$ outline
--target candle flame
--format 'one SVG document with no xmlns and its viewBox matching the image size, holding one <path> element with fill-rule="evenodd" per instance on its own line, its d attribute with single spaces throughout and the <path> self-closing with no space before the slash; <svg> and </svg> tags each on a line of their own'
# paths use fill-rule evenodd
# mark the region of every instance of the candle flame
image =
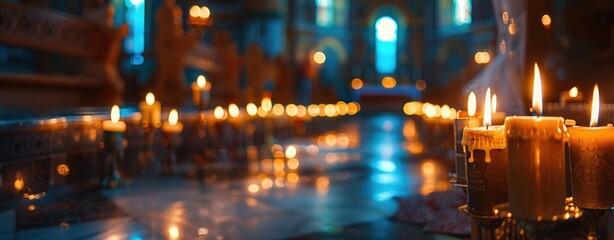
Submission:
<svg viewBox="0 0 614 240">
<path fill-rule="evenodd" d="M 201 88 L 204 88 L 206 85 L 207 81 L 205 77 L 203 76 L 205 75 L 199 75 L 197 78 L 197 86 Z"/>
<path fill-rule="evenodd" d="M 476 96 L 474 92 L 472 92 L 474 91 L 470 92 L 468 99 L 468 115 L 471 117 L 475 116 L 476 110 Z"/>
<path fill-rule="evenodd" d="M 176 109 L 172 109 L 169 114 L 168 120 L 169 124 L 174 126 L 175 125 L 178 123 L 178 113 Z"/>
<path fill-rule="evenodd" d="M 569 94 L 569 96 L 574 98 L 578 96 L 578 88 L 574 86 L 574 87 L 570 89 Z"/>
<path fill-rule="evenodd" d="M 542 87 L 540 73 L 537 63 L 535 63 L 534 68 L 534 76 L 533 93 L 532 104 L 533 110 L 539 117 L 542 113 Z"/>
<path fill-rule="evenodd" d="M 497 108 L 497 95 L 495 94 L 493 94 L 491 103 L 492 113 L 493 115 L 496 112 Z"/>
<path fill-rule="evenodd" d="M 261 105 L 263 110 L 268 112 L 269 111 L 272 109 L 272 103 L 270 98 L 268 97 L 263 97 L 261 101 Z"/>
<path fill-rule="evenodd" d="M 199 6 L 195 5 L 194 5 L 189 9 L 189 13 L 191 17 L 199 17 L 201 13 L 201 10 Z"/>
<path fill-rule="evenodd" d="M 155 97 L 153 93 L 152 92 L 148 92 L 146 96 L 145 100 L 147 104 L 147 105 L 152 106 L 155 102 Z"/>
<path fill-rule="evenodd" d="M 205 19 L 210 17 L 210 9 L 208 7 L 204 6 L 202 8 L 201 6 L 200 13 L 200 18 L 205 18 Z"/>
<path fill-rule="evenodd" d="M 314 62 L 318 64 L 323 64 L 326 60 L 326 56 L 323 52 L 317 51 L 319 52 L 314 53 L 313 58 Z"/>
<path fill-rule="evenodd" d="M 111 121 L 114 123 L 118 122 L 120 118 L 120 109 L 118 105 L 114 105 L 111 110 L 111 114 L 110 112 L 111 117 Z"/>
<path fill-rule="evenodd" d="M 249 116 L 254 116 L 256 115 L 258 110 L 257 106 L 253 103 L 248 103 L 246 106 L 246 110 Z"/>
<path fill-rule="evenodd" d="M 484 110 L 483 125 L 485 126 L 489 126 L 492 124 L 491 115 L 491 109 L 492 111 L 491 104 L 491 91 L 489 87 L 486 92 Z"/>
<path fill-rule="evenodd" d="M 229 115 L 234 118 L 238 117 L 240 114 L 240 113 L 239 109 L 237 105 L 233 103 L 231 103 L 228 108 Z"/>
<path fill-rule="evenodd" d="M 599 90 L 597 84 L 595 84 L 593 92 L 593 96 L 591 112 L 590 126 L 595 127 L 593 126 L 597 126 L 599 113 Z"/>
<path fill-rule="evenodd" d="M 225 113 L 224 109 L 220 106 L 217 106 L 214 110 L 214 116 L 216 119 L 220 119 L 224 118 Z"/>
</svg>

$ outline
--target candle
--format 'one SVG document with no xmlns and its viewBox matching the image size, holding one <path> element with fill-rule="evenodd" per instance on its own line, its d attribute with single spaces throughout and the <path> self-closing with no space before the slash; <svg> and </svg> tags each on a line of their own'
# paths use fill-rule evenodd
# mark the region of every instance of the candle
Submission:
<svg viewBox="0 0 614 240">
<path fill-rule="evenodd" d="M 141 101 L 139 104 L 139 108 L 142 116 L 141 119 L 141 123 L 144 124 L 153 126 L 155 128 L 160 127 L 161 121 L 161 106 L 160 102 L 156 101 L 153 93 L 149 92 L 146 96 L 145 101 Z"/>
<path fill-rule="evenodd" d="M 126 124 L 120 120 L 120 108 L 116 105 L 114 105 L 111 110 L 111 120 L 107 120 L 103 121 L 102 126 L 104 133 L 103 138 L 105 149 L 110 151 L 114 151 L 123 149 L 123 135 L 126 129 Z"/>
<path fill-rule="evenodd" d="M 463 136 L 463 132 L 466 127 L 472 127 L 479 126 L 480 122 L 478 117 L 476 117 L 476 101 L 475 92 L 470 92 L 468 99 L 468 111 L 458 111 L 456 119 L 454 121 L 454 131 L 455 147 L 456 159 L 455 163 L 456 173 L 456 184 L 463 185 L 467 185 L 466 174 L 466 162 L 465 149 L 462 143 Z"/>
<path fill-rule="evenodd" d="M 102 126 L 103 130 L 106 132 L 125 132 L 126 128 L 126 124 L 122 121 L 120 121 L 120 109 L 118 105 L 114 105 L 111 110 L 110 117 L 111 115 L 111 120 L 107 120 L 103 121 Z"/>
<path fill-rule="evenodd" d="M 182 123 L 178 121 L 178 113 L 176 109 L 172 109 L 169 113 L 169 115 L 168 120 L 163 123 L 162 126 L 162 130 L 166 133 L 178 133 L 182 132 L 183 128 L 183 124 Z"/>
<path fill-rule="evenodd" d="M 210 100 L 210 92 L 212 85 L 206 79 L 203 75 L 199 75 L 196 82 L 192 83 L 192 91 L 193 103 L 197 106 L 202 109 L 204 109 L 209 102 Z"/>
<path fill-rule="evenodd" d="M 597 127 L 599 108 L 599 92 L 596 84 L 593 93 L 590 127 L 573 127 L 569 128 L 570 134 L 571 176 L 572 190 L 574 205 L 582 208 L 599 209 L 608 209 L 614 207 L 614 128 L 610 125 L 603 127 Z"/>
<path fill-rule="evenodd" d="M 560 104 L 573 103 L 582 103 L 584 98 L 583 95 L 583 93 L 579 92 L 577 87 L 574 86 L 574 87 L 569 90 L 570 91 L 565 91 L 561 92 L 560 97 Z"/>
<path fill-rule="evenodd" d="M 542 218 L 550 219 L 552 217 L 561 215 L 565 213 L 566 180 L 565 171 L 565 142 L 568 138 L 567 130 L 562 117 L 540 117 L 542 108 L 541 93 L 541 80 L 537 64 L 535 64 L 533 99 L 533 110 L 538 116 L 507 117 L 505 121 L 505 129 L 508 151 L 509 173 L 509 189 L 508 194 L 510 211 L 514 217 L 525 219 Z"/>
<path fill-rule="evenodd" d="M 467 148 L 466 157 L 467 161 L 466 165 L 467 177 L 467 206 L 469 211 L 478 215 L 495 215 L 494 206 L 507 202 L 507 193 L 508 189 L 507 178 L 507 170 L 508 158 L 506 150 L 506 142 L 503 125 L 491 126 L 492 121 L 491 116 L 491 106 L 490 87 L 486 93 L 482 127 L 465 127 L 463 132 L 462 145 Z"/>
</svg>

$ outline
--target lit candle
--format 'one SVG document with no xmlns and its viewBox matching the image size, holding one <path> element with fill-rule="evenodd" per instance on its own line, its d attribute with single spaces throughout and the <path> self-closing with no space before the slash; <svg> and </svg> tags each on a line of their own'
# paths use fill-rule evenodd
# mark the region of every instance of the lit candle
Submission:
<svg viewBox="0 0 614 240">
<path fill-rule="evenodd" d="M 126 124 L 122 121 L 120 119 L 120 109 L 118 105 L 114 105 L 111 110 L 110 117 L 111 115 L 111 120 L 107 120 L 103 121 L 102 126 L 103 130 L 106 132 L 125 132 L 126 128 Z"/>
<path fill-rule="evenodd" d="M 467 151 L 466 155 L 467 163 L 466 169 L 467 173 L 467 206 L 469 211 L 475 214 L 482 215 L 495 215 L 494 206 L 508 202 L 507 201 L 508 182 L 507 173 L 508 158 L 506 150 L 506 142 L 503 125 L 492 126 L 490 87 L 486 92 L 483 119 L 483 126 L 479 127 L 466 127 L 463 132 L 462 145 L 466 147 Z"/>
<path fill-rule="evenodd" d="M 142 116 L 141 121 L 144 124 L 149 124 L 155 128 L 160 127 L 161 121 L 161 106 L 160 102 L 156 101 L 153 93 L 149 92 L 146 96 L 145 101 L 141 101 L 139 104 L 139 108 Z"/>
<path fill-rule="evenodd" d="M 182 123 L 178 121 L 178 113 L 176 109 L 172 109 L 169 113 L 169 115 L 168 120 L 163 123 L 162 126 L 162 130 L 167 133 L 178 133 L 182 132 L 183 128 L 183 124 Z"/>
<path fill-rule="evenodd" d="M 571 172 L 572 193 L 574 205 L 582 208 L 599 209 L 608 209 L 614 207 L 614 128 L 610 125 L 602 127 L 597 127 L 599 111 L 599 93 L 597 85 L 595 85 L 593 94 L 590 127 L 573 127 L 569 128 L 570 134 Z"/>
<path fill-rule="evenodd" d="M 268 112 L 272 110 L 272 102 L 270 98 L 271 97 L 263 97 L 261 101 L 261 105 L 262 109 L 266 112 Z"/>
<path fill-rule="evenodd" d="M 572 103 L 582 103 L 584 99 L 583 94 L 583 93 L 578 91 L 578 88 L 574 86 L 574 87 L 569 90 L 570 91 L 565 91 L 561 92 L 560 97 L 560 102 L 561 104 Z"/>
<path fill-rule="evenodd" d="M 212 85 L 206 79 L 203 75 L 199 75 L 194 83 L 191 84 L 192 92 L 193 103 L 201 109 L 201 110 L 204 109 L 209 102 L 210 100 L 210 93 Z"/>
<path fill-rule="evenodd" d="M 107 150 L 112 152 L 116 151 L 120 151 L 123 147 L 123 136 L 126 129 L 126 124 L 120 120 L 120 108 L 116 105 L 114 105 L 111 110 L 111 120 L 107 120 L 103 121 L 102 126 L 104 132 L 103 137 L 104 145 Z"/>
<path fill-rule="evenodd" d="M 456 159 L 455 163 L 456 171 L 456 184 L 463 185 L 467 185 L 466 172 L 466 162 L 465 149 L 462 144 L 463 134 L 463 130 L 467 127 L 475 127 L 480 125 L 480 121 L 478 117 L 476 117 L 476 97 L 474 92 L 471 92 L 468 98 L 467 111 L 458 111 L 457 116 L 454 122 L 454 126 L 455 130 L 454 132 Z"/>
<path fill-rule="evenodd" d="M 506 117 L 505 128 L 508 151 L 509 171 L 509 190 L 508 194 L 510 211 L 514 217 L 526 219 L 539 218 L 549 219 L 552 217 L 561 215 L 565 213 L 566 182 L 565 169 L 565 141 L 567 141 L 567 130 L 562 117 L 546 117 L 540 116 L 542 111 L 541 90 L 541 79 L 537 65 L 535 63 L 533 101 L 533 109 L 537 116 Z"/>
</svg>

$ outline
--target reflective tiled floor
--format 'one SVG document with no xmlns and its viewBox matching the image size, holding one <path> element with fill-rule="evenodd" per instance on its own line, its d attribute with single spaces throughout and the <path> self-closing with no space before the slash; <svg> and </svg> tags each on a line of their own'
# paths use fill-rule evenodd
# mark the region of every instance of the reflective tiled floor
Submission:
<svg viewBox="0 0 614 240">
<path fill-rule="evenodd" d="M 417 239 L 449 239 L 453 237 L 441 234 L 422 233 L 421 227 L 389 219 L 397 210 L 397 204 L 391 197 L 398 196 L 409 196 L 449 189 L 448 174 L 453 162 L 446 160 L 446 151 L 428 151 L 429 147 L 425 144 L 415 145 L 421 141 L 419 125 L 396 114 L 380 114 L 376 116 L 366 115 L 343 123 L 333 132 L 327 132 L 311 138 L 289 139 L 271 147 L 271 157 L 248 161 L 246 177 L 237 179 L 225 176 L 221 173 L 210 172 L 206 174 L 181 174 L 176 176 L 138 177 L 131 179 L 130 185 L 113 190 L 99 190 L 104 197 L 119 209 L 118 213 L 102 218 L 50 226 L 22 228 L 17 234 L 17 239 L 268 239 L 292 238 L 307 239 L 354 239 L 359 238 L 382 239 L 408 238 Z M 191 172 L 194 165 L 184 164 L 179 167 L 184 172 Z M 289 146 L 295 146 L 297 150 L 296 160 L 291 159 L 292 151 L 288 151 Z"/>
</svg>

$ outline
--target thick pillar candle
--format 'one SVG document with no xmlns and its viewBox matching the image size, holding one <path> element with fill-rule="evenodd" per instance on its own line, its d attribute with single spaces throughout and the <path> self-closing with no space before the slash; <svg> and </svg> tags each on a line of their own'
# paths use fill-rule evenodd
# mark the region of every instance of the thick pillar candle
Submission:
<svg viewBox="0 0 614 240">
<path fill-rule="evenodd" d="M 464 129 L 462 143 L 466 150 L 467 192 L 467 204 L 468 210 L 474 214 L 481 215 L 495 215 L 495 206 L 507 202 L 507 192 L 508 188 L 507 179 L 507 163 L 506 140 L 503 126 L 491 126 L 492 120 L 491 108 L 490 87 L 486 92 L 483 119 L 483 127 L 468 127 Z"/>
<path fill-rule="evenodd" d="M 509 171 L 509 207 L 514 217 L 525 218 L 541 217 L 546 218 L 564 214 L 566 191 L 565 156 L 565 142 L 567 138 L 567 132 L 563 117 L 533 117 L 527 116 L 525 117 L 507 117 L 505 125 L 508 151 Z"/>
<path fill-rule="evenodd" d="M 155 100 L 155 97 L 153 93 L 149 92 L 146 96 L 146 100 L 139 103 L 139 108 L 142 116 L 141 121 L 144 124 L 148 124 L 156 128 L 160 127 L 161 121 L 161 103 Z"/>
<path fill-rule="evenodd" d="M 520 219 L 550 219 L 565 213 L 566 184 L 565 157 L 565 143 L 568 139 L 568 133 L 562 117 L 546 117 L 540 116 L 542 112 L 542 100 L 541 79 L 538 67 L 535 63 L 533 94 L 533 111 L 537 116 L 508 117 L 505 121 L 505 130 L 508 150 L 509 186 L 508 196 L 509 200 L 509 208 L 513 216 Z"/>
<path fill-rule="evenodd" d="M 598 87 L 595 86 L 593 97 L 591 120 L 590 127 L 573 127 L 569 129 L 570 133 L 570 148 L 571 172 L 572 194 L 575 205 L 582 208 L 599 209 L 608 209 L 614 207 L 614 129 L 611 125 L 603 127 L 596 127 L 599 113 L 599 94 Z"/>
<path fill-rule="evenodd" d="M 463 144 L 466 148 L 467 167 L 467 204 L 469 211 L 475 214 L 482 215 L 493 215 L 495 206 L 507 202 L 508 186 L 508 174 L 507 170 L 508 158 L 506 150 L 506 141 L 503 126 L 489 126 L 488 128 L 484 127 L 477 127 L 465 128 L 463 135 Z"/>
</svg>

